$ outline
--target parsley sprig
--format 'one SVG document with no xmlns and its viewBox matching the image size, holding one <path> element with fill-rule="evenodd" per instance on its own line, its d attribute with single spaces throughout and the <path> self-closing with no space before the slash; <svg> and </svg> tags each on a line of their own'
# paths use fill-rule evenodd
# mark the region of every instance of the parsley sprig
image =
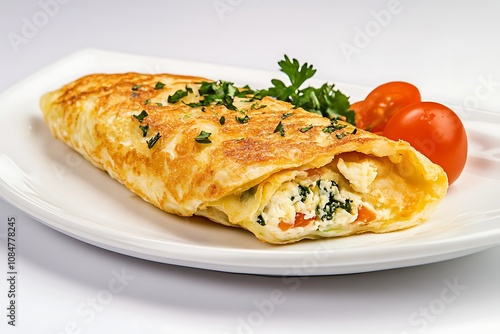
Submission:
<svg viewBox="0 0 500 334">
<path fill-rule="evenodd" d="M 297 59 L 291 59 L 286 54 L 283 60 L 279 61 L 280 70 L 286 74 L 290 81 L 289 85 L 278 79 L 271 79 L 273 86 L 267 89 L 256 91 L 254 98 L 261 99 L 266 96 L 270 96 L 283 101 L 292 103 L 296 108 L 300 107 L 310 112 L 316 113 L 331 119 L 337 117 L 344 117 L 347 122 L 355 125 L 355 116 L 354 111 L 350 110 L 349 98 L 338 90 L 334 89 L 334 84 L 325 83 L 321 87 L 317 88 L 311 87 L 301 88 L 304 83 L 313 76 L 316 72 L 312 65 L 305 63 L 301 66 Z"/>
</svg>

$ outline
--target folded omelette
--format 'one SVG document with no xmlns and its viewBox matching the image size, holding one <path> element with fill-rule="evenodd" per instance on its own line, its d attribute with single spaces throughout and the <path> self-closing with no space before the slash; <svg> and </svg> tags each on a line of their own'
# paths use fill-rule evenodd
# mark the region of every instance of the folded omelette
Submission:
<svg viewBox="0 0 500 334">
<path fill-rule="evenodd" d="M 165 74 L 151 75 L 133 73 L 88 75 L 43 96 L 40 103 L 44 118 L 54 136 L 64 142 L 146 201 L 169 213 L 181 216 L 199 215 L 221 224 L 243 228 L 251 232 L 262 241 L 275 244 L 284 244 L 306 239 L 345 236 L 367 232 L 382 233 L 405 229 L 425 221 L 432 213 L 447 191 L 447 177 L 443 170 L 403 141 L 394 141 L 356 128 L 339 120 L 332 120 L 269 97 L 258 100 L 240 94 L 227 102 L 210 102 L 202 91 L 203 85 L 211 81 L 203 78 Z M 223 85 L 212 81 L 214 90 Z"/>
</svg>

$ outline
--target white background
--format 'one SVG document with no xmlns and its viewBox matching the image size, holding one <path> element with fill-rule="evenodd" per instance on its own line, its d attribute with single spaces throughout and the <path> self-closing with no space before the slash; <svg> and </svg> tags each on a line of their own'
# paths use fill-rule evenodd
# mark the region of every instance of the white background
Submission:
<svg viewBox="0 0 500 334">
<path fill-rule="evenodd" d="M 249 68 L 275 70 L 277 61 L 285 54 L 313 64 L 319 70 L 316 76 L 334 82 L 345 82 L 374 86 L 390 80 L 407 80 L 419 86 L 424 99 L 500 112 L 500 44 L 496 36 L 500 30 L 500 4 L 495 1 L 287 1 L 214 0 L 200 1 L 138 1 L 56 0 L 26 1 L 0 0 L 0 92 L 39 69 L 73 52 L 89 48 L 233 65 Z M 14 215 L 18 218 L 18 317 L 15 329 L 7 325 L 7 281 L 0 280 L 0 328 L 2 333 L 262 333 L 491 333 L 500 331 L 500 246 L 459 259 L 416 267 L 353 275 L 300 278 L 293 279 L 221 273 L 154 263 L 102 250 L 65 236 L 29 218 L 0 199 L 2 230 L 4 234 L 7 217 Z M 6 262 L 5 238 L 1 238 L 0 267 Z"/>
</svg>

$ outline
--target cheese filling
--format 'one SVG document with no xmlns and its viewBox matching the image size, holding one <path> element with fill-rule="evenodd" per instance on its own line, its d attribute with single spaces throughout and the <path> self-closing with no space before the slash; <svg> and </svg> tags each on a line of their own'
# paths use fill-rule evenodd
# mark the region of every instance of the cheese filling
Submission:
<svg viewBox="0 0 500 334">
<path fill-rule="evenodd" d="M 338 159 L 336 171 L 326 168 L 316 171 L 316 173 L 304 172 L 293 180 L 283 183 L 265 206 L 257 220 L 258 224 L 272 228 L 278 228 L 282 231 L 302 230 L 303 232 L 317 230 L 324 232 L 334 229 L 344 229 L 347 225 L 357 222 L 365 224 L 372 220 L 376 219 L 376 213 L 372 206 L 362 200 L 362 194 L 368 192 L 377 174 L 376 167 L 372 166 L 367 163 L 345 163 L 342 159 Z"/>
</svg>

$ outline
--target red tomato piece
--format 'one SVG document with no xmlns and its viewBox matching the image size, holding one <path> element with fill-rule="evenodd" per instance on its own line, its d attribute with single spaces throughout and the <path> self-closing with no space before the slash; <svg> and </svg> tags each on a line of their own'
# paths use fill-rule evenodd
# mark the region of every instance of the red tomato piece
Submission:
<svg viewBox="0 0 500 334">
<path fill-rule="evenodd" d="M 293 227 L 304 227 L 308 225 L 312 222 L 317 218 L 313 217 L 308 219 L 306 219 L 304 214 L 299 212 L 297 212 L 295 216 L 295 221 L 292 223 L 282 221 L 277 225 L 279 226 L 281 230 L 285 231 Z"/>
<path fill-rule="evenodd" d="M 435 102 L 419 102 L 407 106 L 398 111 L 389 121 L 382 135 L 394 140 L 402 139 L 408 142 L 419 151 L 426 156 L 433 162 L 441 166 L 447 174 L 449 186 L 456 180 L 462 172 L 466 163 L 468 147 L 466 131 L 460 119 L 455 112 L 443 105 Z"/>
<path fill-rule="evenodd" d="M 367 223 L 373 221 L 376 219 L 376 215 L 375 212 L 374 212 L 365 206 L 361 205 L 360 205 L 358 209 L 358 216 L 355 221 L 355 223 L 360 223 L 358 222 Z"/>
<path fill-rule="evenodd" d="M 355 112 L 356 127 L 380 134 L 384 129 L 388 121 L 398 110 L 407 105 L 422 101 L 419 90 L 413 85 L 409 83 L 400 81 L 396 81 L 383 84 L 377 87 L 368 94 L 365 100 L 354 103 L 350 106 Z"/>
</svg>

